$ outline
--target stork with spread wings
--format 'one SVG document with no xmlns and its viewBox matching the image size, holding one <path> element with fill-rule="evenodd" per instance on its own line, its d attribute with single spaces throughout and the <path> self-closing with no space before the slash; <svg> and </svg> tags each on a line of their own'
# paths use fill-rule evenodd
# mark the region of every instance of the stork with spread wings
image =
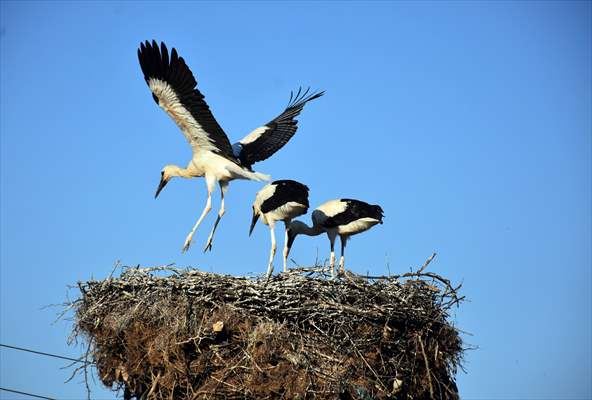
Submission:
<svg viewBox="0 0 592 400">
<path fill-rule="evenodd" d="M 267 159 L 285 145 L 297 131 L 297 118 L 306 103 L 323 95 L 325 93 L 299 89 L 295 95 L 291 94 L 288 105 L 282 113 L 266 124 L 254 130 L 238 142 L 232 145 L 225 133 L 214 117 L 202 94 L 198 89 L 196 80 L 183 58 L 179 56 L 174 47 L 170 53 L 164 43 L 158 45 L 156 41 L 146 41 L 139 46 L 138 57 L 144 78 L 150 89 L 154 100 L 172 119 L 180 129 L 191 147 L 193 156 L 185 169 L 176 165 L 166 165 L 161 172 L 161 178 L 155 196 L 156 198 L 168 182 L 175 177 L 191 178 L 198 177 L 205 177 L 208 194 L 206 204 L 199 218 L 187 236 L 183 246 L 183 251 L 187 251 L 191 244 L 194 233 L 211 209 L 211 196 L 218 182 L 221 192 L 221 203 L 217 218 L 207 240 L 204 251 L 211 250 L 214 235 L 221 218 L 225 214 L 224 199 L 230 181 L 236 179 L 246 179 L 259 181 L 270 180 L 268 175 L 253 171 L 252 166 L 256 162 Z"/>
</svg>

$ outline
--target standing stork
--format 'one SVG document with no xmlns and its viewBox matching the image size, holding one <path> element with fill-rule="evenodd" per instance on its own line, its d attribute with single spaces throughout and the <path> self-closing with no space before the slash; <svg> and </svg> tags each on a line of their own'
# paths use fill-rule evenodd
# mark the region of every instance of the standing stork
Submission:
<svg viewBox="0 0 592 400">
<path fill-rule="evenodd" d="M 350 236 L 363 232 L 378 224 L 382 224 L 382 220 L 384 216 L 382 208 L 378 205 L 371 205 L 362 201 L 351 199 L 338 199 L 328 201 L 315 209 L 312 214 L 312 227 L 300 221 L 293 221 L 289 224 L 287 232 L 288 239 L 287 250 L 288 255 L 295 239 L 298 234 L 304 234 L 310 236 L 316 236 L 324 232 L 326 233 L 330 241 L 330 261 L 331 275 L 335 277 L 334 270 L 335 258 L 334 247 L 335 239 L 339 234 L 341 244 L 340 273 L 345 273 L 344 258 L 344 254 L 346 243 Z"/>
<path fill-rule="evenodd" d="M 287 108 L 279 115 L 266 124 L 254 130 L 237 143 L 231 146 L 229 139 L 214 117 L 197 86 L 196 80 L 182 57 L 178 56 L 176 49 L 172 49 L 170 55 L 164 42 L 159 47 L 155 40 L 151 42 L 140 43 L 138 53 L 139 63 L 154 100 L 175 122 L 191 146 L 193 156 L 186 168 L 168 164 L 162 169 L 160 182 L 156 191 L 155 198 L 173 177 L 193 178 L 198 177 L 205 177 L 208 194 L 206 204 L 199 218 L 187 236 L 183 246 L 183 252 L 187 251 L 191 244 L 194 233 L 211 209 L 211 196 L 217 181 L 221 190 L 221 201 L 218 215 L 208 238 L 204 251 L 211 250 L 213 238 L 219 222 L 225 212 L 224 199 L 230 181 L 235 179 L 270 180 L 270 176 L 251 170 L 254 163 L 268 158 L 286 144 L 297 130 L 297 117 L 306 103 L 323 95 L 325 92 L 312 93 L 299 89 L 295 96 L 291 95 Z"/>
<path fill-rule="evenodd" d="M 308 196 L 309 188 L 305 185 L 293 180 L 277 180 L 262 188 L 256 195 L 253 205 L 253 215 L 248 236 L 250 236 L 260 216 L 264 224 L 269 226 L 271 233 L 271 247 L 267 272 L 268 279 L 273 271 L 273 261 L 276 250 L 276 243 L 274 229 L 276 221 L 283 221 L 285 226 L 285 235 L 283 255 L 283 264 L 284 272 L 287 272 L 288 240 L 288 230 L 289 224 L 293 218 L 307 213 L 309 205 Z"/>
</svg>

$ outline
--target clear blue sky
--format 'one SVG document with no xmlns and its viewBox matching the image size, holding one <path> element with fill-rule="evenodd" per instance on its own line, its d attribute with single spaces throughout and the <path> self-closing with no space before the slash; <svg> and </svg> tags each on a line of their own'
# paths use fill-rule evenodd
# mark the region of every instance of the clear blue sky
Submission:
<svg viewBox="0 0 592 400">
<path fill-rule="evenodd" d="M 158 265 L 168 263 L 239 275 L 264 272 L 269 248 L 269 231 L 261 224 L 247 237 L 252 201 L 260 183 L 242 181 L 231 183 L 226 212 L 210 254 L 200 252 L 215 214 L 199 229 L 191 252 L 181 255 L 183 240 L 205 204 L 205 181 L 172 181 L 157 200 L 153 199 L 163 164 L 186 164 L 191 152 L 176 127 L 154 103 L 143 80 L 135 55 L 139 41 L 156 38 L 178 48 L 198 79 L 199 86 L 230 139 L 237 139 L 282 111 L 291 90 L 301 85 L 327 90 L 326 96 L 305 107 L 296 137 L 273 158 L 255 166 L 261 172 L 302 181 L 310 187 L 312 206 L 337 197 L 352 197 L 383 205 L 386 223 L 353 239 L 348 247 L 348 266 L 361 273 L 403 272 L 422 263 L 434 249 L 439 254 L 431 269 L 461 283 L 469 300 L 454 315 L 468 342 L 480 348 L 466 353 L 466 373 L 457 375 L 461 394 L 466 399 L 587 399 L 592 397 L 591 200 L 591 70 L 591 2 L 433 2 L 219 3 L 0 2 L 0 182 L 1 342 L 78 357 L 82 349 L 68 346 L 69 322 L 52 323 L 59 309 L 43 307 L 78 295 L 66 288 L 80 280 L 107 277 L 116 259 L 127 265 Z M 70 371 L 59 361 L 0 348 L 0 386 L 61 398 L 80 399 L 86 394 L 80 378 L 65 384 Z M 292 256 L 304 265 L 328 254 L 326 237 L 298 239 Z M 114 395 L 94 384 L 95 398 L 112 399 Z M 24 398 L 0 392 L 0 399 Z"/>
</svg>

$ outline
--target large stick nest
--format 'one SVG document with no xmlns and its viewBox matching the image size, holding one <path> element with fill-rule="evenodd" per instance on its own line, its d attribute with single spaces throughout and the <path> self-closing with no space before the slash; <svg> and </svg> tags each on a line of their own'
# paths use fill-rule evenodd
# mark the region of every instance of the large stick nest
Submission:
<svg viewBox="0 0 592 400">
<path fill-rule="evenodd" d="M 458 331 L 449 321 L 451 308 L 462 300 L 449 281 L 433 273 L 415 272 L 389 277 L 365 277 L 351 274 L 331 281 L 321 270 L 300 269 L 275 276 L 269 280 L 227 276 L 193 270 L 168 269 L 164 275 L 160 268 L 126 268 L 120 277 L 79 283 L 82 296 L 75 303 L 75 336 L 82 334 L 89 346 L 88 361 L 95 364 L 100 379 L 106 386 L 123 391 L 124 398 L 183 399 L 313 399 L 458 399 L 458 394 L 454 378 L 464 350 Z"/>
</svg>

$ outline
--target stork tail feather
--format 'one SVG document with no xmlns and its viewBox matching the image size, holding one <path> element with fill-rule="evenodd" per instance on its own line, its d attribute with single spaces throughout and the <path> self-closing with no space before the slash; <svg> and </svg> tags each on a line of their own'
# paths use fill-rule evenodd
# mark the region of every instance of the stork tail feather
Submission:
<svg viewBox="0 0 592 400">
<path fill-rule="evenodd" d="M 257 172 L 253 172 L 256 178 L 255 180 L 260 181 L 271 181 L 271 177 L 270 175 Z"/>
</svg>

